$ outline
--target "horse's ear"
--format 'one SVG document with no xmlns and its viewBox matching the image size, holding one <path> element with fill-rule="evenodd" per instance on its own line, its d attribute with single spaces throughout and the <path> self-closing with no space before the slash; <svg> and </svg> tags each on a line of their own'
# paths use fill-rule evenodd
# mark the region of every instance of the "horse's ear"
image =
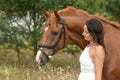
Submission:
<svg viewBox="0 0 120 80">
<path fill-rule="evenodd" d="M 54 10 L 54 15 L 56 16 L 57 20 L 61 20 L 61 18 L 59 14 L 58 14 L 56 10 Z"/>
<path fill-rule="evenodd" d="M 52 14 L 44 9 L 42 9 L 42 12 L 45 16 L 47 20 L 51 15 Z"/>
</svg>

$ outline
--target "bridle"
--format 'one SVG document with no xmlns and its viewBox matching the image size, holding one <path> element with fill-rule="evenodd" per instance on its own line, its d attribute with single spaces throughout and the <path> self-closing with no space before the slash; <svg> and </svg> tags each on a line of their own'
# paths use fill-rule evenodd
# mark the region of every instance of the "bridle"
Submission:
<svg viewBox="0 0 120 80">
<path fill-rule="evenodd" d="M 65 27 L 66 25 L 64 21 L 62 19 L 61 21 L 57 21 L 57 23 L 62 25 L 62 27 L 59 34 L 58 38 L 54 45 L 50 46 L 51 45 L 41 44 L 37 47 L 39 47 L 39 51 L 40 49 L 45 56 L 46 57 L 49 59 L 49 55 L 48 55 L 41 49 L 43 48 L 52 49 L 53 53 L 52 55 L 55 53 L 58 47 L 58 45 L 62 37 L 63 34 L 64 36 L 64 44 L 63 49 L 65 46 L 65 42 L 66 32 Z"/>
</svg>

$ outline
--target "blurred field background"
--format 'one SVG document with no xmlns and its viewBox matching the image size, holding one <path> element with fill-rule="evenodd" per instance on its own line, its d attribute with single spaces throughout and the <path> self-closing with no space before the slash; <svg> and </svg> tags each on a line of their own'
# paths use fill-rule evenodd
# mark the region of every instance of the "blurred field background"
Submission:
<svg viewBox="0 0 120 80">
<path fill-rule="evenodd" d="M 6 49 L 1 46 L 0 47 L 0 80 L 77 80 L 80 71 L 79 68 L 79 63 L 80 49 L 78 49 L 78 47 L 74 45 L 72 47 L 69 45 L 64 49 L 58 52 L 51 60 L 47 65 L 40 67 L 34 62 L 33 57 L 32 51 L 26 49 L 21 50 L 22 52 L 21 56 L 20 57 L 21 61 L 19 62 L 17 54 L 12 50 L 10 50 Z M 76 52 L 78 54 L 71 54 L 72 51 Z M 70 49 L 72 48 L 73 50 Z"/>
</svg>

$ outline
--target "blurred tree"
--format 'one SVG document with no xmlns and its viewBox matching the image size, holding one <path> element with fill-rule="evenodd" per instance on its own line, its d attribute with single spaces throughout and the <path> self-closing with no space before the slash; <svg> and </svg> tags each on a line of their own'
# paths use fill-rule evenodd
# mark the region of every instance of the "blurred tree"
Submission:
<svg viewBox="0 0 120 80">
<path fill-rule="evenodd" d="M 12 49 L 16 51 L 17 53 L 19 62 L 21 62 L 20 55 L 20 48 L 24 48 L 23 47 L 25 48 L 26 47 L 23 37 L 26 35 L 23 35 L 25 32 L 24 28 L 22 28 L 18 26 L 11 26 L 7 24 L 9 23 L 8 20 L 4 15 L 5 14 L 1 14 L 3 12 L 0 12 L 1 15 L 0 16 L 0 45 L 1 45 L 5 46 L 3 47 L 7 49 Z M 4 44 L 6 45 L 3 45 Z"/>
<path fill-rule="evenodd" d="M 49 10 L 53 12 L 53 10 L 56 10 L 54 9 L 59 10 L 65 8 L 68 6 L 74 6 L 74 5 L 76 1 L 77 0 L 54 0 L 56 1 L 50 0 L 43 0 L 46 2 L 42 5 L 46 5 L 44 8 Z"/>
<path fill-rule="evenodd" d="M 40 38 L 40 28 L 44 20 L 40 18 L 42 18 L 42 16 L 40 16 L 41 11 L 39 10 L 41 10 L 41 6 L 37 4 L 43 3 L 39 1 L 41 0 L 38 0 L 38 2 L 33 1 L 35 0 L 28 1 L 30 0 L 18 0 L 20 1 L 13 0 L 9 1 L 11 0 L 3 0 L 1 1 L 0 2 L 0 10 L 1 10 L 5 13 L 7 20 L 7 22 L 8 26 L 6 27 L 8 31 L 4 31 L 1 32 L 4 32 L 6 35 L 7 33 L 8 32 L 10 33 L 5 37 L 9 37 L 9 42 L 10 44 L 15 46 L 14 48 L 16 49 L 13 49 L 19 53 L 20 51 L 20 47 L 22 47 L 23 46 L 33 50 L 34 51 L 34 56 L 37 50 L 37 42 Z M 25 45 L 23 40 L 24 40 L 28 41 L 29 45 L 27 46 Z M 32 48 L 33 46 L 33 49 Z"/>
<path fill-rule="evenodd" d="M 106 10 L 113 16 L 115 16 L 116 20 L 120 22 L 120 0 L 108 0 L 108 4 L 106 6 Z"/>
<path fill-rule="evenodd" d="M 78 8 L 80 8 L 88 12 L 93 14 L 94 13 L 100 13 L 102 16 L 106 11 L 106 7 L 105 7 L 107 4 L 107 0 L 76 0 L 76 2 L 75 6 Z"/>
</svg>

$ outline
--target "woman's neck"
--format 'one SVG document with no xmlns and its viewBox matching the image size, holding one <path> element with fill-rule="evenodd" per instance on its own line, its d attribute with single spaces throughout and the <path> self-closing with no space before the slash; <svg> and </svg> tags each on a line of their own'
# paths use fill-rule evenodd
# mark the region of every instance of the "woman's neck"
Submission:
<svg viewBox="0 0 120 80">
<path fill-rule="evenodd" d="M 94 41 L 89 41 L 91 42 L 87 45 L 91 47 L 94 46 L 98 45 L 98 43 Z"/>
</svg>

